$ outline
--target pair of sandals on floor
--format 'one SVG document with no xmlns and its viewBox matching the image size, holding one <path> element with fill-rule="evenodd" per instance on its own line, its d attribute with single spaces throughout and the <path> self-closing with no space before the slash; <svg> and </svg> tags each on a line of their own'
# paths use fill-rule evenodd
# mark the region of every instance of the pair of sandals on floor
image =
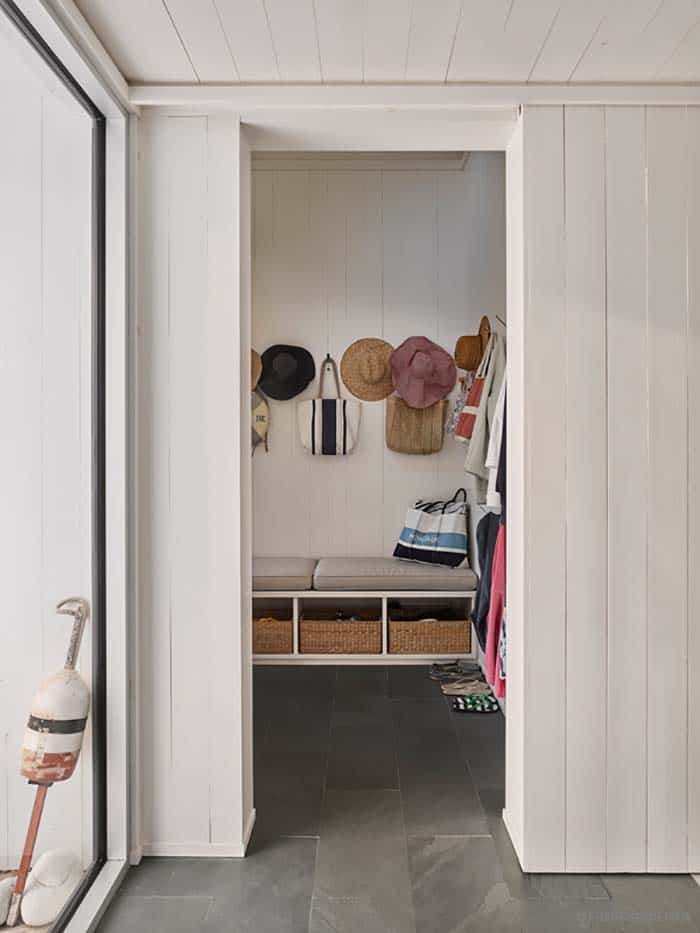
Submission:
<svg viewBox="0 0 700 933">
<path fill-rule="evenodd" d="M 453 711 L 461 713 L 493 713 L 499 711 L 499 705 L 489 686 L 485 681 L 478 665 L 467 663 L 456 662 L 436 663 L 431 667 L 430 678 L 441 683 L 442 694 L 453 697 L 452 706 Z"/>
</svg>

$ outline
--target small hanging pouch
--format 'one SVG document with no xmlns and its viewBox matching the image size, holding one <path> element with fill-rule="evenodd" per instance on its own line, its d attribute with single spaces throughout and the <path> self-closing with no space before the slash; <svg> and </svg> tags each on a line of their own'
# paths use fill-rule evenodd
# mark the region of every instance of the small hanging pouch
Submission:
<svg viewBox="0 0 700 933">
<path fill-rule="evenodd" d="M 259 390 L 254 390 L 251 394 L 251 433 L 252 449 L 253 455 L 259 445 L 263 445 L 266 452 L 268 449 L 269 413 L 269 406 L 267 401 L 263 395 Z"/>
<path fill-rule="evenodd" d="M 342 398 L 337 367 L 329 353 L 322 367 L 319 382 L 319 392 L 316 398 L 299 402 L 297 406 L 298 426 L 303 447 L 313 455 L 345 455 L 350 453 L 356 444 L 359 428 L 361 406 L 359 402 Z M 326 370 L 330 370 L 334 379 L 336 391 L 336 398 L 324 398 L 324 379 Z"/>
</svg>

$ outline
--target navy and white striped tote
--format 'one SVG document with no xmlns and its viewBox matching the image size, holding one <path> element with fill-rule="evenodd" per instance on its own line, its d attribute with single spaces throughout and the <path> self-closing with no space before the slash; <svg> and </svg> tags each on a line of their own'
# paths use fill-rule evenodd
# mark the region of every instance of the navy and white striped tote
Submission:
<svg viewBox="0 0 700 933">
<path fill-rule="evenodd" d="M 460 488 L 450 500 L 428 502 L 420 500 L 407 510 L 405 523 L 394 551 L 395 558 L 455 567 L 467 566 L 468 547 L 466 490 Z"/>
<path fill-rule="evenodd" d="M 335 362 L 328 354 L 321 371 L 318 397 L 300 402 L 297 407 L 298 421 L 301 441 L 304 448 L 314 455 L 345 455 L 351 452 L 356 442 L 360 416 L 360 404 L 355 401 L 341 398 L 339 378 Z M 337 394 L 335 398 L 323 398 L 324 376 L 327 368 L 334 376 Z"/>
</svg>

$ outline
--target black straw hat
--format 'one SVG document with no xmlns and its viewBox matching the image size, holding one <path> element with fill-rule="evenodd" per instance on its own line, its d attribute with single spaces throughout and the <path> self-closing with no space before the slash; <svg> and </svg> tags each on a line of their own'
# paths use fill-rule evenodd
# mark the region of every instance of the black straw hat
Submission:
<svg viewBox="0 0 700 933">
<path fill-rule="evenodd" d="M 276 400 L 289 400 L 302 392 L 315 377 L 316 371 L 313 358 L 309 351 L 301 347 L 286 345 L 273 345 L 263 352 L 262 357 L 263 368 L 258 387 L 269 397 Z"/>
</svg>

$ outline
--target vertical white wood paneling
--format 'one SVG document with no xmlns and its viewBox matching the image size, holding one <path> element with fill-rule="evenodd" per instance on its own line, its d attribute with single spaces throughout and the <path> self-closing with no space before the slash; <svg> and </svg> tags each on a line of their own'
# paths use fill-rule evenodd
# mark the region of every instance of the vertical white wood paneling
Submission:
<svg viewBox="0 0 700 933">
<path fill-rule="evenodd" d="M 687 287 L 686 282 L 687 138 L 685 109 L 677 108 L 649 108 L 647 114 L 648 204 L 648 322 L 650 475 L 649 486 L 648 587 L 648 640 L 655 649 L 650 659 L 647 698 L 648 720 L 648 867 L 650 871 L 685 871 L 687 864 L 687 636 L 688 630 L 687 557 Z"/>
<path fill-rule="evenodd" d="M 691 169 L 688 175 L 688 392 L 688 871 L 697 872 L 700 868 L 700 632 L 697 627 L 700 608 L 700 468 L 700 264 L 693 258 L 700 255 L 700 179 L 697 172 Z M 700 108 L 688 108 L 688 166 L 700 165 Z"/>
<path fill-rule="evenodd" d="M 700 312 L 700 264 L 695 260 L 700 254 L 700 177 L 692 167 L 700 164 L 700 108 L 689 108 L 687 113 L 688 125 L 688 151 L 687 164 L 692 168 L 689 172 L 687 265 L 688 275 L 688 421 L 689 428 L 688 523 L 688 758 L 688 870 L 695 873 L 700 870 L 700 633 L 697 620 L 700 614 Z"/>
<path fill-rule="evenodd" d="M 606 328 L 605 277 L 605 127 L 602 107 L 565 109 L 566 323 L 566 796 L 566 870 L 572 872 L 598 871 L 605 860 L 606 764 L 606 694 L 607 612 L 607 550 L 605 536 L 607 518 Z"/>
<path fill-rule="evenodd" d="M 252 749 L 242 749 L 243 738 L 252 736 L 251 673 L 248 619 L 252 617 L 250 598 L 252 566 L 245 541 L 250 532 L 250 451 L 250 356 L 241 361 L 242 348 L 248 349 L 250 338 L 249 280 L 242 272 L 249 264 L 249 232 L 244 222 L 249 216 L 249 198 L 240 189 L 248 168 L 240 159 L 241 142 L 238 119 L 230 114 L 210 115 L 207 122 L 207 312 L 204 334 L 207 348 L 206 415 L 207 450 L 215 443 L 222 453 L 215 457 L 208 456 L 207 489 L 209 580 L 206 592 L 209 624 L 210 689 L 209 722 L 217 727 L 206 729 L 209 746 L 209 839 L 215 846 L 242 838 L 252 805 Z M 232 400 L 239 398 L 240 417 L 232 417 Z M 227 742 L 220 743 L 221 728 L 227 733 Z M 232 244 L 240 244 L 240 255 L 232 252 Z M 240 574 L 232 573 L 231 568 L 240 568 Z"/>
<path fill-rule="evenodd" d="M 508 563 L 506 579 L 506 603 L 508 607 L 507 708 L 505 798 L 504 819 L 516 850 L 521 856 L 524 851 L 524 795 L 525 773 L 524 742 L 526 640 L 525 621 L 528 617 L 528 595 L 525 565 L 527 522 L 525 447 L 525 356 L 524 207 L 523 122 L 521 118 L 517 125 L 506 155 L 507 259 L 508 354 L 507 363 L 507 479 Z"/>
<path fill-rule="evenodd" d="M 170 500 L 170 393 L 168 299 L 168 230 L 169 154 L 173 141 L 168 135 L 168 118 L 149 116 L 141 119 L 139 134 L 140 195 L 139 346 L 139 437 L 141 509 L 139 532 L 139 551 L 141 558 L 140 594 L 142 671 L 142 747 L 143 777 L 142 796 L 143 842 L 167 838 L 169 814 L 176 811 L 173 781 L 158 782 L 158 776 L 169 773 L 171 762 L 171 739 L 170 588 L 171 538 Z"/>
<path fill-rule="evenodd" d="M 274 342 L 293 342 L 309 347 L 319 366 L 328 349 L 339 363 L 346 346 L 362 336 L 383 336 L 395 346 L 411 334 L 426 334 L 451 351 L 459 334 L 477 329 L 481 313 L 505 313 L 505 242 L 504 167 L 500 154 L 472 154 L 464 170 L 399 167 L 396 162 L 382 169 L 362 161 L 345 163 L 343 169 L 317 168 L 315 160 L 259 162 L 254 173 L 254 345 L 260 352 Z M 448 493 L 470 481 L 463 471 L 464 448 L 449 439 L 440 454 L 427 458 L 403 457 L 385 449 L 383 403 L 363 403 L 359 444 L 343 462 L 311 457 L 299 446 L 294 402 L 271 402 L 270 453 L 259 450 L 253 459 L 255 554 L 390 555 L 408 503 L 429 493 Z"/>
<path fill-rule="evenodd" d="M 142 202 L 140 301 L 140 423 L 141 478 L 149 508 L 141 511 L 143 652 L 143 841 L 146 854 L 193 855 L 240 855 L 252 805 L 252 759 L 242 742 L 249 741 L 251 716 L 249 648 L 242 621 L 249 618 L 250 583 L 240 588 L 244 565 L 250 570 L 250 556 L 240 543 L 246 515 L 241 510 L 241 487 L 247 468 L 249 427 L 248 359 L 241 374 L 241 335 L 247 340 L 247 320 L 238 316 L 242 290 L 250 287 L 239 275 L 240 213 L 240 199 L 238 118 L 223 114 L 206 117 L 145 116 L 140 135 Z M 230 406 L 237 397 L 245 407 L 245 421 Z"/>
<path fill-rule="evenodd" d="M 525 764 L 523 868 L 528 871 L 564 871 L 565 865 L 566 796 L 566 474 L 566 351 L 563 108 L 529 108 L 524 115 L 524 155 L 526 299 L 525 320 L 525 443 L 527 506 L 525 562 L 528 589 L 525 674 L 526 713 L 524 743 Z"/>
<path fill-rule="evenodd" d="M 648 485 L 646 292 L 646 179 L 645 108 L 607 108 L 605 117 L 607 278 L 608 520 L 607 777 L 607 867 L 610 872 L 646 870 L 646 783 L 647 597 L 647 507 Z"/>
<path fill-rule="evenodd" d="M 172 678 L 170 704 L 171 772 L 175 798 L 184 808 L 175 830 L 182 842 L 209 837 L 209 787 L 201 780 L 202 764 L 209 756 L 209 731 L 201 726 L 210 720 L 209 689 L 186 689 L 193 671 L 203 671 L 211 664 L 210 643 L 194 620 L 202 618 L 209 581 L 208 511 L 206 505 L 208 451 L 206 425 L 207 399 L 202 375 L 209 367 L 206 325 L 209 311 L 202 298 L 207 292 L 207 120 L 203 117 L 170 118 L 168 129 L 172 147 L 169 162 L 170 191 L 168 237 L 168 326 L 170 433 L 170 485 L 171 551 L 169 571 L 170 615 L 169 665 Z"/>
</svg>

